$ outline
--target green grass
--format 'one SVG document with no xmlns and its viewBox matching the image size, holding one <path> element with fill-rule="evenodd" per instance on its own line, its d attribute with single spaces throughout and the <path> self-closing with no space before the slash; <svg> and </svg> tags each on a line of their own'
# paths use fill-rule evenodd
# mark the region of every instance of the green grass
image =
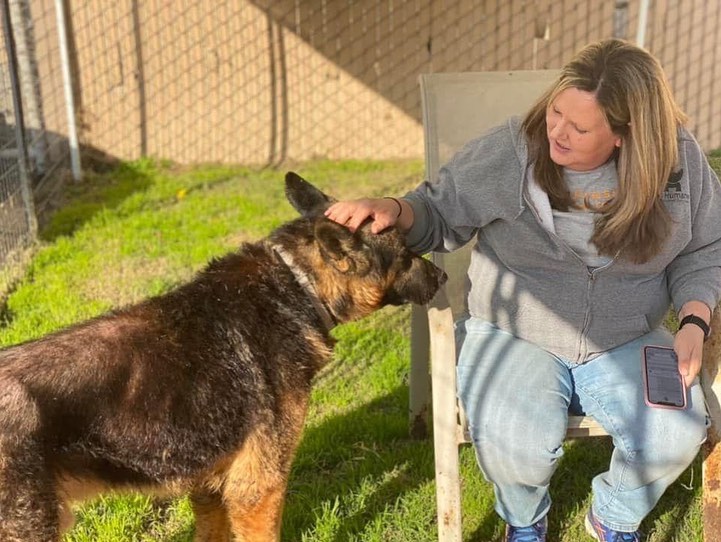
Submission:
<svg viewBox="0 0 721 542">
<path fill-rule="evenodd" d="M 102 312 L 165 291 L 187 280 L 208 261 L 247 240 L 258 239 L 296 214 L 283 197 L 283 172 L 219 166 L 181 168 L 151 161 L 139 161 L 102 175 L 93 175 L 68 190 L 67 200 L 42 229 L 41 242 L 23 279 L 16 284 L 0 315 L 0 346 L 28 340 Z M 429 542 L 437 539 L 432 442 L 408 438 L 409 308 L 387 308 L 364 321 L 341 326 L 333 332 L 338 341 L 333 362 L 317 377 L 306 427 L 292 471 L 283 523 L 284 542 Z M 66 537 L 65 542 L 191 542 L 194 521 L 186 498 L 160 500 L 142 496 L 107 496 L 77 508 L 78 524 Z M 590 478 L 605 469 L 611 452 L 608 439 L 586 439 L 566 444 L 566 453 L 551 486 L 555 502 L 550 517 L 551 539 L 566 542 L 588 541 L 581 522 L 589 501 Z M 367 195 L 401 194 L 422 179 L 421 162 L 318 162 L 298 164 L 294 169 L 328 193 L 339 198 Z M 690 542 L 700 540 L 700 464 L 698 460 L 669 491 L 643 526 L 653 542 Z M 470 446 L 462 449 L 464 537 L 465 541 L 498 541 L 504 526 L 493 511 L 493 492 L 479 473 Z"/>
</svg>

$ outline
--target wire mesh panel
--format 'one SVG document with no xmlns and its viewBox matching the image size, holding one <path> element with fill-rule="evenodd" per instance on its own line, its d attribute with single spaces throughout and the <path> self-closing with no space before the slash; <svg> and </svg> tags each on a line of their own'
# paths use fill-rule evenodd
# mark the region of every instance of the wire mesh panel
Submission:
<svg viewBox="0 0 721 542">
<path fill-rule="evenodd" d="M 149 155 L 185 162 L 228 162 L 266 165 L 287 159 L 420 157 L 422 153 L 418 74 L 432 72 L 517 70 L 558 68 L 587 42 L 613 35 L 635 39 L 641 1 L 527 0 L 216 0 L 208 3 L 195 0 L 88 0 L 67 3 L 69 45 L 80 136 L 85 146 L 123 159 Z M 714 121 L 721 98 L 721 70 L 716 68 L 721 41 L 718 31 L 720 3 L 694 0 L 652 2 L 646 29 L 646 46 L 661 58 L 682 106 L 690 113 L 693 128 L 705 148 L 721 147 L 721 128 Z M 68 154 L 54 0 L 9 0 L 17 44 L 31 171 L 42 176 Z"/>
<path fill-rule="evenodd" d="M 67 119 L 63 92 L 60 60 L 58 50 L 58 40 L 56 16 L 53 0 L 7 0 L 11 17 L 13 38 L 16 52 L 20 93 L 28 162 L 28 171 L 36 196 L 41 208 L 47 198 L 44 191 L 55 189 L 59 166 L 66 165 L 68 153 L 67 132 Z"/>
<path fill-rule="evenodd" d="M 185 162 L 231 162 L 265 165 L 288 159 L 421 157 L 422 151 L 418 74 L 432 72 L 542 69 L 559 67 L 587 42 L 613 35 L 634 39 L 639 18 L 639 1 L 531 0 L 312 0 L 217 0 L 213 2 L 145 0 L 89 0 L 71 3 L 69 11 L 82 140 L 86 145 L 123 158 L 153 155 Z M 721 77 L 713 59 L 721 41 L 717 34 L 719 3 L 658 0 L 648 14 L 646 45 L 664 61 L 682 106 L 690 112 L 702 144 L 709 148 L 721 145 L 721 133 L 711 120 L 721 93 Z"/>
<path fill-rule="evenodd" d="M 52 0 L 2 0 L 1 5 L 4 24 L 2 30 L 4 50 L 0 58 L 1 81 L 0 94 L 0 298 L 19 269 L 27 248 L 34 242 L 37 220 L 36 213 L 43 211 L 57 195 L 68 156 L 67 121 L 58 54 L 58 40 L 55 8 Z"/>
<path fill-rule="evenodd" d="M 226 162 L 265 166 L 289 160 L 420 158 L 423 152 L 418 76 L 423 73 L 442 72 L 554 69 L 562 66 L 583 44 L 612 35 L 635 41 L 641 29 L 645 46 L 661 59 L 681 107 L 690 114 L 690 127 L 706 150 L 721 147 L 721 70 L 717 66 L 721 57 L 721 2 L 659 0 L 645 4 L 639 0 L 212 0 L 91 0 L 64 2 L 74 110 L 66 110 L 55 0 L 0 0 L 10 13 L 24 123 L 28 174 L 41 212 L 52 199 L 68 157 L 68 114 L 76 121 L 86 165 L 89 157 L 132 159 L 150 155 L 180 162 Z M 0 80 L 1 194 L 14 194 L 13 138 L 15 118 L 12 108 L 10 81 L 3 56 Z M 0 224 L 6 238 L 18 238 L 9 214 Z M 644 29 L 638 27 L 642 5 L 650 5 Z"/>
<path fill-rule="evenodd" d="M 697 138 L 707 150 L 721 148 L 721 65 L 721 34 L 719 30 L 721 23 L 721 2 L 698 0 L 655 0 L 651 5 L 646 46 L 659 57 L 665 69 L 677 99 L 689 117 L 689 126 Z"/>
<path fill-rule="evenodd" d="M 29 182 L 20 89 L 17 47 L 11 28 L 10 3 L 4 0 L 0 14 L 2 21 L 2 39 L 5 46 L 0 62 L 0 150 L 0 263 L 0 291 L 4 290 L 17 271 L 22 259 L 23 251 L 33 240 L 35 233 L 35 219 Z"/>
</svg>

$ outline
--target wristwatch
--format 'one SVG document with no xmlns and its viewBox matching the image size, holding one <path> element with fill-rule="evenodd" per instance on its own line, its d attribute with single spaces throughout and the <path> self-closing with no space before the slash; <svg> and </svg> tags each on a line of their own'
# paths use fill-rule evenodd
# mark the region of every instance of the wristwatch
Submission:
<svg viewBox="0 0 721 542">
<path fill-rule="evenodd" d="M 681 329 L 684 325 L 689 324 L 694 324 L 702 329 L 704 333 L 704 340 L 707 340 L 710 334 L 710 327 L 702 318 L 697 316 L 693 314 L 690 314 L 683 317 L 679 324 L 679 329 Z"/>
</svg>

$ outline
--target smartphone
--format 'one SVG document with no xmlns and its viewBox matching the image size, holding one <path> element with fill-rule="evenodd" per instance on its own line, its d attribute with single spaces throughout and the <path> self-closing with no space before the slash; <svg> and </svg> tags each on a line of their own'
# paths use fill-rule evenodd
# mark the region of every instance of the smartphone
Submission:
<svg viewBox="0 0 721 542">
<path fill-rule="evenodd" d="M 645 400 L 647 405 L 655 407 L 682 409 L 686 408 L 686 391 L 683 378 L 678 369 L 678 358 L 673 348 L 657 346 L 645 346 L 643 350 L 643 369 Z"/>
</svg>

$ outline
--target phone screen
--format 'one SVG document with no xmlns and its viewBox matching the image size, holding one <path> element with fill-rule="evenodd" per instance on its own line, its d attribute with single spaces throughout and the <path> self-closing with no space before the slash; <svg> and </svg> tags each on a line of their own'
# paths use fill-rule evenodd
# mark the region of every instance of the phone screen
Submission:
<svg viewBox="0 0 721 542">
<path fill-rule="evenodd" d="M 644 351 L 644 373 L 646 402 L 652 405 L 663 406 L 673 408 L 684 408 L 686 404 L 686 395 L 683 380 L 678 369 L 678 360 L 676 354 L 672 348 L 651 346 L 645 346 Z"/>
</svg>

